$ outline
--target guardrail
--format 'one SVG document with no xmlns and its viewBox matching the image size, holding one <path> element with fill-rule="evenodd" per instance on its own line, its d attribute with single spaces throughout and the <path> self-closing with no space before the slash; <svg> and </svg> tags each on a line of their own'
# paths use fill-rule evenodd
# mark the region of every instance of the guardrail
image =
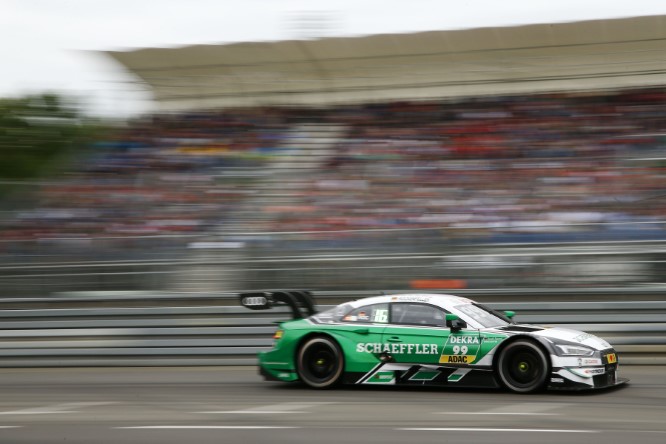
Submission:
<svg viewBox="0 0 666 444">
<path fill-rule="evenodd" d="M 145 296 L 128 294 L 113 296 L 44 298 L 32 301 L 40 306 L 33 308 L 10 308 L 16 299 L 0 299 L 0 367 L 131 366 L 164 366 L 251 365 L 256 363 L 256 352 L 271 347 L 274 322 L 290 317 L 284 308 L 260 313 L 231 305 L 217 305 L 224 300 L 227 304 L 236 299 L 231 295 L 183 295 Z M 499 310 L 516 310 L 518 322 L 548 324 L 583 330 L 604 337 L 619 350 L 623 364 L 666 364 L 666 300 L 657 301 L 519 302 L 496 302 L 487 304 Z M 82 302 L 93 299 L 97 306 L 85 306 Z M 59 309 L 55 301 L 71 303 Z M 154 306 L 130 306 L 141 303 Z M 21 298 L 22 302 L 30 304 L 29 300 Z M 181 304 L 187 298 L 188 306 Z M 159 299 L 161 306 L 155 306 Z"/>
</svg>

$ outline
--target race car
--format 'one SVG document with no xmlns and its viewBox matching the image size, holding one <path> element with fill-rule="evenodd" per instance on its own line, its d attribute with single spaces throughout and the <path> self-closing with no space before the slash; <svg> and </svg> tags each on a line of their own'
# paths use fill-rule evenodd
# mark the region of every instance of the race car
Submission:
<svg viewBox="0 0 666 444">
<path fill-rule="evenodd" d="M 514 392 L 527 393 L 548 389 L 563 389 L 574 390 L 607 388 L 623 384 L 629 380 L 618 377 L 618 354 L 608 342 L 591 334 L 565 328 L 520 324 L 513 322 L 514 312 L 498 312 L 467 298 L 440 294 L 400 294 L 371 297 L 344 303 L 322 312 L 317 312 L 310 292 L 297 290 L 241 292 L 240 303 L 249 309 L 262 310 L 285 304 L 290 307 L 293 319 L 279 323 L 271 350 L 258 353 L 260 373 L 266 380 L 285 381 L 300 381 L 315 389 L 328 389 L 340 384 L 407 385 L 421 385 L 490 388 L 504 388 Z"/>
</svg>

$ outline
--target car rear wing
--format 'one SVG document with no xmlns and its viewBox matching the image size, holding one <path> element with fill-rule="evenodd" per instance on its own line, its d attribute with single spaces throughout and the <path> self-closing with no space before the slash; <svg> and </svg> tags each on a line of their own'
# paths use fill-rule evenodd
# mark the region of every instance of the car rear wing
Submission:
<svg viewBox="0 0 666 444">
<path fill-rule="evenodd" d="M 265 310 L 270 309 L 277 305 L 284 304 L 291 308 L 293 319 L 298 319 L 315 314 L 314 301 L 312 295 L 309 291 L 301 290 L 274 290 L 270 291 L 262 291 L 244 292 L 239 294 L 241 305 L 252 310 Z"/>
</svg>

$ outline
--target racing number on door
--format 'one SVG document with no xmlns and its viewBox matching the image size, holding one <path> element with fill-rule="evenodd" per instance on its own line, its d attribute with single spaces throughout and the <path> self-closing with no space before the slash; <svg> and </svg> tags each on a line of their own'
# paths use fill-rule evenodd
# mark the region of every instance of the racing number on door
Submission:
<svg viewBox="0 0 666 444">
<path fill-rule="evenodd" d="M 462 332 L 455 334 L 451 334 L 444 346 L 442 354 L 438 363 L 464 364 L 469 364 L 473 363 L 477 356 L 479 351 L 480 345 L 479 337 L 478 333 L 468 333 Z"/>
</svg>

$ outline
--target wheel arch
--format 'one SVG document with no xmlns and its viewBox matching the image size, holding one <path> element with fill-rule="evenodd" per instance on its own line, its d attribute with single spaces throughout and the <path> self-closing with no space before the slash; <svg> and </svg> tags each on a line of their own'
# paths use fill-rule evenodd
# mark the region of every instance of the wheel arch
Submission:
<svg viewBox="0 0 666 444">
<path fill-rule="evenodd" d="M 508 345 L 519 340 L 527 340 L 537 345 L 544 353 L 547 358 L 548 364 L 547 374 L 549 374 L 552 368 L 551 347 L 550 343 L 545 338 L 523 334 L 519 334 L 506 339 L 498 346 L 494 353 L 492 363 L 493 373 L 497 379 L 498 377 L 498 361 L 501 354 Z"/>
<path fill-rule="evenodd" d="M 336 335 L 320 331 L 312 331 L 302 336 L 295 344 L 293 352 L 293 360 L 297 376 L 299 380 L 312 387 L 318 389 L 329 389 L 340 384 L 344 377 L 346 370 L 346 358 L 344 350 L 339 340 Z M 305 375 L 301 374 L 300 366 L 301 352 L 307 345 L 310 341 L 318 339 L 328 341 L 330 345 L 337 349 L 337 355 L 342 365 L 337 367 L 332 380 L 328 375 L 321 377 L 321 381 L 315 381 L 320 375 Z M 311 371 L 306 369 L 306 374 Z M 314 382 L 311 377 L 315 378 Z"/>
<path fill-rule="evenodd" d="M 320 331 L 312 331 L 302 336 L 297 342 L 294 348 L 293 353 L 293 362 L 296 363 L 298 358 L 298 354 L 303 345 L 309 340 L 315 337 L 324 337 L 336 342 L 344 354 L 344 349 L 338 338 L 328 332 Z"/>
</svg>

